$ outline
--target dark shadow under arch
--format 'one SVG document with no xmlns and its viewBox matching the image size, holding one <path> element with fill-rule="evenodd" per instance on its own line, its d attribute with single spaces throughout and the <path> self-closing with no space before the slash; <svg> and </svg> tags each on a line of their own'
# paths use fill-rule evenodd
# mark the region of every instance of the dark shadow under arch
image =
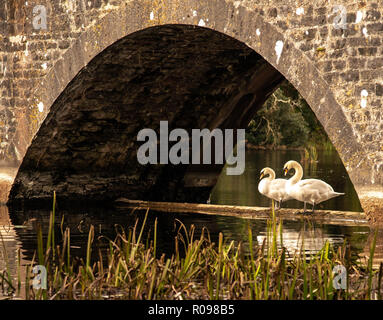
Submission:
<svg viewBox="0 0 383 320">
<path fill-rule="evenodd" d="M 168 25 L 143 30 L 121 39 L 95 57 L 69 84 L 53 105 L 26 154 L 10 194 L 10 201 L 50 199 L 54 189 L 61 197 L 72 199 L 111 200 L 124 195 L 136 199 L 199 201 L 207 197 L 215 178 L 203 186 L 193 180 L 203 177 L 206 171 L 214 176 L 221 170 L 221 166 L 214 166 L 213 170 L 204 166 L 142 166 L 137 162 L 136 153 L 138 148 L 137 133 L 144 128 L 158 129 L 160 120 L 169 121 L 169 128 L 183 128 L 189 131 L 194 128 L 239 128 L 247 123 L 253 114 L 284 78 L 258 54 L 237 40 L 208 29 L 182 25 Z"/>
</svg>

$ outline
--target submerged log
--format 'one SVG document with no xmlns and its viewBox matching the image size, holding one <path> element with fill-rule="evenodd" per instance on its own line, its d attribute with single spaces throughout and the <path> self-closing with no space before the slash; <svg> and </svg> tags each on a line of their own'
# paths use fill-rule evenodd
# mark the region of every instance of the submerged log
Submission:
<svg viewBox="0 0 383 320">
<path fill-rule="evenodd" d="M 239 206 L 229 205 L 198 204 L 194 203 L 154 202 L 150 201 L 132 200 L 124 198 L 116 199 L 116 207 L 126 207 L 141 210 L 152 209 L 150 210 L 165 212 L 173 212 L 192 213 L 216 215 L 227 216 L 250 219 L 266 219 L 272 217 L 272 212 L 270 208 L 264 207 Z M 314 214 L 303 214 L 303 209 L 297 209 L 283 208 L 274 212 L 277 217 L 288 220 L 309 220 L 328 224 L 345 225 L 368 225 L 368 221 L 365 214 L 361 212 L 322 210 L 315 210 Z"/>
</svg>

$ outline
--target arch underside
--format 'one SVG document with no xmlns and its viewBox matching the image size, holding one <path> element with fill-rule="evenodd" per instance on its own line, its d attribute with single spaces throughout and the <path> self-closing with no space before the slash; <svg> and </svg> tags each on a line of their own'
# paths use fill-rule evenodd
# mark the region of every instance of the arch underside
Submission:
<svg viewBox="0 0 383 320">
<path fill-rule="evenodd" d="M 146 29 L 127 36 L 107 48 L 94 58 L 70 83 L 51 107 L 50 111 L 26 153 L 9 196 L 9 203 L 24 201 L 50 201 L 54 190 L 59 197 L 73 200 L 112 200 L 122 196 L 134 199 L 172 201 L 206 201 L 222 169 L 222 165 L 140 165 L 137 160 L 137 151 L 142 142 L 137 142 L 137 133 L 145 127 L 159 132 L 160 121 L 168 121 L 169 129 L 182 128 L 190 132 L 195 128 L 245 128 L 257 110 L 285 78 L 258 54 L 241 42 L 213 30 L 184 25 L 167 25 Z"/>
<path fill-rule="evenodd" d="M 188 0 L 164 0 L 159 2 L 145 1 L 129 1 L 120 6 L 110 7 L 89 24 L 83 25 L 68 49 L 60 50 L 58 60 L 52 60 L 53 67 L 38 79 L 38 84 L 32 88 L 25 109 L 21 110 L 9 144 L 15 151 L 0 159 L 0 201 L 13 203 L 27 199 L 51 199 L 52 190 L 80 199 L 92 196 L 101 199 L 113 198 L 123 189 L 128 189 L 132 198 L 177 199 L 181 198 L 204 199 L 221 167 L 212 168 L 189 166 L 141 168 L 137 170 L 130 160 L 135 158 L 136 146 L 133 138 L 139 128 L 131 123 L 133 118 L 143 126 L 156 123 L 158 130 L 159 119 L 154 116 L 154 111 L 144 107 L 151 102 L 171 123 L 170 127 L 235 127 L 241 121 L 245 122 L 281 80 L 282 75 L 295 87 L 310 106 L 336 149 L 351 179 L 366 212 L 370 211 L 371 196 L 377 200 L 376 211 L 381 212 L 383 205 L 381 187 L 383 182 L 381 166 L 374 164 L 369 155 L 369 151 L 359 140 L 336 95 L 339 89 L 328 84 L 314 62 L 296 45 L 296 41 L 257 6 L 250 3 L 228 0 L 213 0 L 206 2 L 192 2 Z M 179 51 L 174 44 L 181 39 L 167 26 L 187 23 L 199 30 L 183 44 L 184 53 L 189 52 L 187 63 L 177 58 Z M 112 51 L 119 46 L 131 55 L 122 60 Z M 108 74 L 126 75 L 126 81 L 116 85 Z M 201 22 L 217 34 L 203 35 L 206 29 L 197 27 Z M 144 29 L 155 25 L 166 26 L 162 32 L 149 33 L 156 29 Z M 135 51 L 121 45 L 124 41 L 137 45 Z M 163 55 L 164 63 L 155 53 L 161 54 L 168 46 L 170 55 Z M 192 44 L 198 51 L 203 48 L 206 56 L 196 55 Z M 143 62 L 141 51 L 148 57 L 153 48 L 152 57 Z M 282 52 L 278 55 L 276 48 L 278 42 L 283 44 Z M 147 41 L 136 38 L 142 29 Z M 170 66 L 178 61 L 183 62 L 179 69 Z M 119 140 L 112 133 L 113 129 L 121 132 Z M 132 90 L 122 100 L 124 89 Z M 38 103 L 44 104 L 44 110 L 39 112 Z M 198 183 L 200 188 L 185 188 Z M 105 136 L 93 140 L 96 133 Z M 186 117 L 190 117 L 190 124 L 185 126 Z M 161 68 L 153 67 L 160 61 Z M 219 43 L 218 37 L 227 39 Z M 53 19 L 63 19 L 61 14 Z M 194 75 L 191 70 L 192 66 L 196 71 Z M 198 76 L 197 71 L 206 73 Z M 96 107 L 89 106 L 96 101 Z M 95 89 L 91 85 L 101 85 Z M 177 177 L 174 181 L 169 175 Z M 203 42 L 203 36 L 209 43 Z M 147 73 L 153 73 L 154 79 Z M 171 94 L 164 90 L 173 90 Z"/>
</svg>

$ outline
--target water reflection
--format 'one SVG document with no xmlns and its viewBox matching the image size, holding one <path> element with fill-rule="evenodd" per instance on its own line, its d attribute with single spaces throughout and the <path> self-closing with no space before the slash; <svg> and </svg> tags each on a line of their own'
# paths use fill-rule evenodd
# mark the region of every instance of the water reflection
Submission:
<svg viewBox="0 0 383 320">
<path fill-rule="evenodd" d="M 9 218 L 7 207 L 4 206 L 0 206 L 0 271 L 9 269 L 12 270 L 16 270 L 17 250 L 19 246 L 19 243 L 16 236 L 16 231 Z"/>
<path fill-rule="evenodd" d="M 378 268 L 383 261 L 383 229 L 371 229 L 371 230 L 368 234 L 366 241 L 364 241 L 364 246 L 362 251 L 359 255 L 359 261 L 363 263 L 367 263 L 368 259 L 369 259 L 371 250 L 373 244 L 375 233 L 376 231 L 376 242 L 373 262 L 373 266 L 374 268 Z"/>
<path fill-rule="evenodd" d="M 240 241 L 244 249 L 248 253 L 248 228 L 252 228 L 253 242 L 260 244 L 265 239 L 267 227 L 267 221 L 263 219 L 242 219 L 233 217 L 180 213 L 167 213 L 150 211 L 143 236 L 143 242 L 150 241 L 153 237 L 153 228 L 155 219 L 158 219 L 157 250 L 159 256 L 163 253 L 170 256 L 174 251 L 174 240 L 180 225 L 177 219 L 183 222 L 188 230 L 193 223 L 196 228 L 194 237 L 199 237 L 203 228 L 208 228 L 211 240 L 217 243 L 220 231 L 222 232 L 227 242 L 234 240 L 237 245 Z M 95 240 L 102 236 L 112 239 L 116 236 L 116 224 L 126 228 L 133 228 L 137 218 L 142 223 L 145 213 L 122 208 L 115 209 L 97 208 L 89 209 L 74 209 L 70 211 L 57 210 L 55 230 L 57 245 L 61 240 L 61 231 L 68 227 L 71 231 L 71 255 L 85 258 L 88 233 L 91 224 L 95 226 Z M 313 253 L 322 248 L 327 240 L 335 247 L 342 245 L 344 241 L 350 244 L 350 249 L 354 257 L 365 255 L 371 236 L 370 228 L 366 226 L 345 226 L 324 224 L 310 221 L 302 223 L 301 221 L 285 220 L 283 224 L 283 243 L 291 255 L 302 248 L 302 242 L 304 238 L 304 250 L 308 253 Z M 44 232 L 48 230 L 49 220 L 49 211 L 38 210 L 13 212 L 8 214 L 7 207 L 1 207 L 0 231 L 3 237 L 6 250 L 9 268 L 15 278 L 17 273 L 17 249 L 21 250 L 21 262 L 24 266 L 32 260 L 36 247 L 36 239 L 37 225 L 41 225 Z M 105 253 L 107 247 L 107 243 L 105 239 L 95 241 L 93 253 L 95 259 L 99 249 Z M 381 231 L 378 241 L 376 257 L 383 258 L 383 234 Z M 5 263 L 6 259 L 1 258 L 0 270 L 7 268 Z M 25 279 L 24 271 L 21 278 Z M 43 232 L 45 240 L 47 235 Z"/>
<path fill-rule="evenodd" d="M 277 240 L 277 244 L 280 249 L 282 247 L 281 242 L 282 241 L 284 247 L 292 254 L 299 252 L 302 248 L 306 248 L 304 252 L 308 254 L 312 254 L 322 249 L 327 242 L 336 247 L 343 244 L 344 239 L 345 239 L 343 235 L 328 235 L 323 228 L 312 226 L 306 228 L 301 228 L 300 232 L 293 229 L 285 230 L 282 235 L 282 240 L 278 235 Z M 257 236 L 258 243 L 263 243 L 267 238 L 266 232 L 264 234 Z"/>
<path fill-rule="evenodd" d="M 244 174 L 239 176 L 228 176 L 224 174 L 220 175 L 218 182 L 211 195 L 211 203 L 218 204 L 259 206 L 263 207 L 270 206 L 270 200 L 259 193 L 258 189 L 260 170 L 267 166 L 274 169 L 277 177 L 285 178 L 282 173 L 284 164 L 289 160 L 300 160 L 301 156 L 299 151 L 294 151 L 284 150 L 276 152 L 276 151 L 261 150 L 253 151 L 250 150 L 246 152 L 246 165 Z M 317 209 L 328 209 L 346 211 L 362 211 L 358 197 L 345 169 L 338 155 L 335 150 L 323 150 L 318 153 L 318 163 L 303 163 L 304 173 L 304 178 L 317 178 L 323 180 L 333 186 L 334 190 L 338 192 L 345 192 L 344 196 L 331 199 L 316 206 Z M 290 208 L 302 208 L 303 204 L 295 200 L 289 200 L 282 206 Z"/>
<path fill-rule="evenodd" d="M 196 228 L 195 237 L 199 237 L 204 227 L 208 229 L 212 241 L 217 242 L 220 231 L 228 242 L 233 240 L 237 243 L 242 242 L 246 248 L 248 241 L 248 228 L 252 228 L 253 242 L 261 244 L 266 235 L 267 221 L 263 219 L 254 219 L 250 220 L 231 217 L 181 213 L 168 213 L 151 211 L 144 232 L 144 241 L 151 241 L 153 234 L 154 219 L 158 218 L 158 252 L 170 255 L 174 252 L 174 240 L 180 225 L 177 219 L 183 222 L 188 229 L 193 223 Z M 90 225 L 95 225 L 95 239 L 102 235 L 113 240 L 116 234 L 116 224 L 126 228 L 133 228 L 137 218 L 141 224 L 145 213 L 122 208 L 114 209 L 96 209 L 74 209 L 70 211 L 57 210 L 55 233 L 57 238 L 56 243 L 60 243 L 61 233 L 68 227 L 71 232 L 72 254 L 85 258 L 87 237 Z M 346 240 L 351 246 L 352 251 L 356 254 L 362 252 L 370 230 L 368 226 L 342 226 L 316 223 L 285 220 L 283 224 L 283 239 L 285 247 L 292 253 L 301 249 L 302 238 L 305 244 L 304 248 L 308 254 L 318 251 L 327 240 L 335 246 L 341 245 Z M 21 247 L 24 260 L 31 260 L 36 248 L 36 239 L 37 225 L 41 225 L 45 237 L 49 222 L 49 211 L 35 210 L 31 211 L 15 212 L 10 213 L 12 224 L 10 224 L 8 219 L 2 233 L 7 232 L 7 250 L 12 269 L 15 269 L 16 249 Z M 96 247 L 105 250 L 107 246 L 105 241 L 98 241 Z"/>
</svg>

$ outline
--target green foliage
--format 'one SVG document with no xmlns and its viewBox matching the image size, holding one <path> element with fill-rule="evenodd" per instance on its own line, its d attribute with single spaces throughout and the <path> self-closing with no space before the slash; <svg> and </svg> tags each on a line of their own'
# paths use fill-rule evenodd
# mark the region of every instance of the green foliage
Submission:
<svg viewBox="0 0 383 320">
<path fill-rule="evenodd" d="M 302 240 L 301 249 L 290 253 L 283 241 L 283 221 L 276 216 L 273 204 L 270 218 L 267 221 L 266 238 L 261 242 L 253 242 L 253 230 L 248 226 L 249 248 L 246 252 L 242 243 L 235 244 L 233 240 L 228 242 L 220 232 L 217 245 L 211 241 L 208 230 L 202 229 L 200 236 L 196 236 L 194 225 L 189 229 L 177 219 L 178 231 L 175 241 L 175 251 L 169 258 L 162 254 L 160 258 L 156 256 L 156 239 L 144 243 L 143 232 L 149 211 L 148 209 L 140 229 L 137 220 L 133 228 L 126 229 L 121 226 L 116 227 L 117 235 L 113 240 L 101 236 L 97 240 L 105 243 L 109 249 L 105 254 L 98 247 L 99 255 L 91 260 L 90 251 L 95 247 L 94 226 L 90 227 L 88 241 L 86 261 L 79 257 L 68 257 L 68 266 L 65 256 L 70 244 L 68 231 L 62 231 L 63 240 L 57 244 L 54 256 L 50 247 L 42 252 L 44 264 L 47 270 L 47 289 L 34 289 L 31 285 L 32 276 L 30 271 L 35 263 L 34 259 L 27 267 L 25 282 L 25 298 L 34 300 L 87 299 L 171 299 L 253 299 L 292 300 L 377 299 L 381 297 L 382 264 L 379 271 L 373 268 L 373 259 L 376 241 L 372 245 L 367 266 L 352 263 L 346 254 L 349 249 L 346 244 L 335 249 L 328 241 L 323 248 L 314 254 L 307 254 Z M 334 267 L 340 264 L 346 266 L 348 275 L 346 290 L 338 290 L 333 287 Z M 0 272 L 0 287 L 7 287 L 11 290 L 10 299 L 16 290 L 11 278 L 6 277 Z"/>
<path fill-rule="evenodd" d="M 311 153 L 310 147 L 319 145 L 332 146 L 322 126 L 306 102 L 295 88 L 291 84 L 286 81 L 275 91 L 258 111 L 253 119 L 247 128 L 246 137 L 249 142 L 254 145 L 265 145 L 274 147 L 283 145 L 293 147 L 304 147 Z"/>
</svg>

